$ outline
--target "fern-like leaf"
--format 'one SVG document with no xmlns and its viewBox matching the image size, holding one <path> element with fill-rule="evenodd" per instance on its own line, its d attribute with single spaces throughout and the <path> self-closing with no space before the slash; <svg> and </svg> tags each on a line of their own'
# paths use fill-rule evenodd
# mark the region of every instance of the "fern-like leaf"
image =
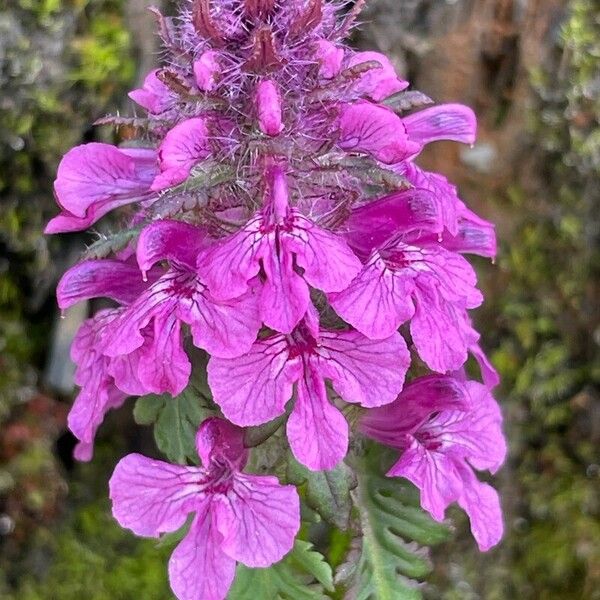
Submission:
<svg viewBox="0 0 600 600">
<path fill-rule="evenodd" d="M 380 449 L 372 447 L 357 466 L 358 485 L 352 496 L 357 509 L 362 537 L 356 540 L 346 562 L 338 570 L 336 581 L 347 586 L 346 600 L 417 600 L 421 598 L 419 583 L 431 570 L 427 548 L 448 538 L 448 528 L 434 521 L 420 508 L 417 490 L 408 482 L 402 479 L 384 477 L 389 465 L 388 456 Z"/>
</svg>

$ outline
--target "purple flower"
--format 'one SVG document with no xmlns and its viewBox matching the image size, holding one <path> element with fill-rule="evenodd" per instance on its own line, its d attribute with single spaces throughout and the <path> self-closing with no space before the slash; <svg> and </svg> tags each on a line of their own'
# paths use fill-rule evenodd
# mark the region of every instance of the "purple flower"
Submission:
<svg viewBox="0 0 600 600">
<path fill-rule="evenodd" d="M 169 562 L 169 576 L 172 589 L 180 600 L 224 600 L 233 580 L 237 561 L 251 567 L 266 567 L 278 561 L 291 550 L 300 524 L 299 499 L 294 486 L 282 486 L 275 477 L 251 475 L 242 472 L 248 457 L 241 430 L 221 419 L 212 418 L 203 422 L 196 437 L 196 447 L 202 462 L 202 467 L 176 465 L 148 458 L 138 454 L 129 454 L 118 463 L 109 484 L 114 516 L 121 525 L 144 537 L 159 537 L 162 533 L 175 531 L 183 526 L 190 514 L 194 515 L 187 534 L 174 551 Z"/>
<path fill-rule="evenodd" d="M 476 131 L 476 119 L 471 109 L 463 105 L 453 104 L 442 105 L 426 109 L 401 118 L 385 106 L 365 101 L 359 101 L 341 106 L 339 128 L 339 146 L 346 151 L 365 153 L 386 164 L 398 163 L 415 157 L 426 144 L 440 140 L 450 140 L 470 144 L 474 143 Z"/>
<path fill-rule="evenodd" d="M 159 148 L 158 153 L 160 173 L 153 181 L 151 189 L 157 191 L 176 185 L 186 180 L 190 174 L 192 167 L 199 162 L 210 156 L 209 135 L 207 124 L 205 118 L 192 118 L 179 123 L 166 134 Z"/>
<path fill-rule="evenodd" d="M 259 125 L 262 132 L 270 136 L 275 136 L 279 134 L 283 128 L 281 108 L 281 102 L 277 85 L 271 80 L 266 79 L 260 82 L 257 87 L 256 94 L 256 102 L 258 114 Z"/>
<path fill-rule="evenodd" d="M 87 228 L 107 213 L 117 207 L 152 198 L 150 186 L 157 172 L 156 151 L 149 149 L 117 148 L 109 144 L 97 143 L 90 143 L 73 148 L 63 158 L 59 166 L 55 187 L 56 198 L 62 209 L 61 214 L 51 220 L 46 227 L 45 233 L 77 231 Z"/>
<path fill-rule="evenodd" d="M 116 315 L 115 310 L 101 310 L 92 318 L 85 321 L 74 338 L 71 348 L 71 358 L 76 365 L 74 381 L 81 389 L 74 402 L 68 416 L 68 427 L 78 440 L 74 454 L 77 459 L 83 461 L 91 460 L 93 453 L 93 444 L 96 432 L 109 409 L 121 407 L 128 395 L 116 387 L 113 377 L 109 373 L 109 360 L 98 351 L 99 340 L 105 327 Z"/>
<path fill-rule="evenodd" d="M 461 382 L 449 376 L 427 376 L 418 378 L 406 386 L 395 402 L 383 407 L 370 410 L 362 418 L 360 427 L 367 436 L 401 451 L 400 459 L 388 470 L 388 476 L 399 476 L 407 478 L 421 490 L 421 506 L 439 521 L 443 521 L 446 507 L 456 501 L 469 515 L 472 531 L 481 550 L 485 551 L 498 543 L 503 533 L 503 524 L 498 495 L 492 487 L 478 480 L 472 469 L 487 470 L 494 474 L 503 463 L 506 455 L 506 445 L 501 428 L 502 419 L 499 408 L 485 385 L 471 381 Z"/>
<path fill-rule="evenodd" d="M 150 72 L 144 80 L 143 87 L 130 92 L 129 97 L 139 105 L 150 113 L 158 115 L 171 108 L 174 103 L 174 97 L 170 92 L 168 87 L 157 78 L 157 69 Z"/>
<path fill-rule="evenodd" d="M 309 285 L 326 292 L 342 291 L 360 270 L 360 262 L 341 237 L 321 228 L 290 206 L 285 172 L 280 165 L 268 167 L 268 188 L 264 205 L 239 232 L 218 242 L 199 257 L 198 269 L 214 297 L 225 300 L 238 297 L 247 292 L 250 282 L 263 270 L 264 280 L 259 298 L 259 310 L 261 319 L 267 326 L 283 333 L 290 333 L 306 313 L 309 302 Z M 298 274 L 298 268 L 304 271 Z"/>
<path fill-rule="evenodd" d="M 186 387 L 191 371 L 191 364 L 182 346 L 181 323 L 189 324 L 194 344 L 216 356 L 231 357 L 242 355 L 250 348 L 255 339 L 260 326 L 256 295 L 251 288 L 237 298 L 226 300 L 215 300 L 195 271 L 194 263 L 201 248 L 206 245 L 206 235 L 203 230 L 187 224 L 164 220 L 152 224 L 143 231 L 137 244 L 137 257 L 140 268 L 145 274 L 158 260 L 168 260 L 170 267 L 152 283 L 113 321 L 104 334 L 103 354 L 112 357 L 126 356 L 143 347 L 145 360 L 139 364 L 139 380 L 147 393 L 161 393 L 166 391 L 175 396 Z"/>
<path fill-rule="evenodd" d="M 201 54 L 199 58 L 193 63 L 193 70 L 196 83 L 199 89 L 203 91 L 210 92 L 216 88 L 217 84 L 217 76 L 219 72 L 218 53 L 212 50 L 207 50 Z"/>
<path fill-rule="evenodd" d="M 459 254 L 447 250 L 438 242 L 421 243 L 417 235 L 413 242 L 407 235 L 404 241 L 390 241 L 371 254 L 362 271 L 342 293 L 330 294 L 331 304 L 339 315 L 370 339 L 381 339 L 387 337 L 403 323 L 410 320 L 411 335 L 421 357 L 431 369 L 442 373 L 460 368 L 466 360 L 468 348 L 477 341 L 478 335 L 472 328 L 466 312 L 466 308 L 476 308 L 482 301 L 482 296 L 476 288 L 476 275 L 469 263 Z"/>
<path fill-rule="evenodd" d="M 393 401 L 402 388 L 410 359 L 404 340 L 396 331 L 384 340 L 370 340 L 355 331 L 339 331 L 319 330 L 317 313 L 311 308 L 305 320 L 289 335 L 273 335 L 257 341 L 246 355 L 235 359 L 210 358 L 208 369 L 208 377 L 213 396 L 227 418 L 238 425 L 254 425 L 264 423 L 282 414 L 296 384 L 296 400 L 287 423 L 287 437 L 297 459 L 312 470 L 331 469 L 345 457 L 348 443 L 348 427 L 342 414 L 329 401 L 324 380 L 330 380 L 341 399 L 367 407 L 379 406 Z"/>
</svg>

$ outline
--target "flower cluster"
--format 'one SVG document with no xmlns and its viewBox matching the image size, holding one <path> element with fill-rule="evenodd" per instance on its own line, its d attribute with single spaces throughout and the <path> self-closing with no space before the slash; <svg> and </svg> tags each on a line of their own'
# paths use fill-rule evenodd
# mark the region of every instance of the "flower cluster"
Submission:
<svg viewBox="0 0 600 600">
<path fill-rule="evenodd" d="M 121 405 L 127 397 L 166 393 L 176 396 L 187 387 L 192 370 L 188 342 L 210 355 L 206 372 L 213 400 L 225 419 L 212 418 L 201 424 L 196 443 L 203 467 L 173 465 L 130 454 L 118 464 L 110 484 L 115 518 L 139 535 L 153 536 L 182 527 L 189 512 L 195 515 L 189 531 L 169 563 L 172 588 L 181 600 L 225 598 L 236 560 L 253 567 L 271 565 L 291 549 L 299 524 L 298 494 L 291 486 L 280 486 L 275 478 L 241 474 L 248 455 L 241 428 L 263 424 L 283 415 L 288 443 L 297 460 L 311 470 L 332 469 L 347 456 L 350 436 L 345 403 L 363 406 L 356 431 L 402 452 L 389 475 L 406 477 L 421 489 L 422 506 L 440 521 L 448 504 L 456 501 L 469 513 L 478 545 L 485 550 L 500 540 L 503 523 L 495 490 L 476 479 L 472 469 L 498 469 L 505 455 L 499 410 L 489 392 L 499 378 L 480 348 L 468 311 L 482 304 L 475 273 L 463 254 L 496 255 L 494 227 L 467 208 L 446 178 L 423 170 L 414 162 L 425 145 L 441 139 L 473 144 L 477 125 L 472 110 L 456 103 L 423 108 L 432 101 L 408 88 L 384 54 L 353 51 L 343 42 L 358 15 L 339 0 L 194 0 L 171 19 L 157 13 L 166 65 L 150 73 L 130 98 L 146 112 L 144 118 L 102 120 L 130 126 L 138 135 L 119 146 L 92 142 L 70 150 L 59 165 L 54 191 L 62 212 L 48 223 L 47 233 L 81 231 L 118 207 L 130 240 L 110 257 L 83 260 L 64 275 L 56 293 L 61 310 L 83 299 L 102 297 L 113 301 L 83 324 L 71 348 L 80 392 L 69 415 L 69 427 L 79 441 L 75 456 L 90 460 L 95 434 L 107 411 Z M 464 368 L 469 352 L 480 365 L 484 384 L 466 381 Z M 412 359 L 434 372 L 404 384 Z"/>
</svg>

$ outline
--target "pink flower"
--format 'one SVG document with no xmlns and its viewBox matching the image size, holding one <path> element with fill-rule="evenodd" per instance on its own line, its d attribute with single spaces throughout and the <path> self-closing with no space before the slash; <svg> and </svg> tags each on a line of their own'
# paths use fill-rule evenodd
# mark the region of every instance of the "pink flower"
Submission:
<svg viewBox="0 0 600 600">
<path fill-rule="evenodd" d="M 214 245 L 199 257 L 198 270 L 214 297 L 225 300 L 238 297 L 247 292 L 250 283 L 263 269 L 264 279 L 259 299 L 259 310 L 262 321 L 268 326 L 283 333 L 290 333 L 306 313 L 309 302 L 309 285 L 327 292 L 342 291 L 360 270 L 360 262 L 347 245 L 343 238 L 319 227 L 289 205 L 286 177 L 282 167 L 275 165 L 268 168 L 268 187 L 265 204 L 240 231 Z M 298 272 L 298 267 L 303 270 L 302 276 Z"/>
<path fill-rule="evenodd" d="M 216 79 L 219 71 L 218 54 L 216 51 L 208 50 L 201 54 L 199 58 L 194 62 L 193 67 L 194 74 L 197 86 L 200 90 L 208 92 L 213 91 L 216 87 L 217 83 Z"/>
<path fill-rule="evenodd" d="M 407 478 L 421 490 L 421 505 L 438 521 L 443 521 L 446 507 L 456 501 L 469 515 L 472 531 L 481 550 L 485 551 L 498 543 L 503 533 L 502 514 L 497 494 L 492 487 L 478 480 L 472 469 L 487 470 L 494 474 L 503 463 L 506 455 L 506 445 L 501 428 L 502 418 L 498 406 L 484 385 L 469 381 L 462 383 L 448 376 L 429 376 L 419 378 L 407 385 L 396 401 L 386 406 L 368 411 L 361 420 L 361 429 L 367 436 L 401 451 L 401 456 L 388 472 L 388 476 L 399 476 Z"/>
<path fill-rule="evenodd" d="M 393 94 L 401 91 L 405 89 L 409 86 L 408 82 L 397 77 L 394 67 L 388 58 L 384 55 L 380 53 L 372 51 L 366 51 L 364 52 L 352 53 L 347 63 L 346 67 L 351 68 L 366 62 L 374 62 L 379 63 L 380 67 L 371 69 L 365 72 L 353 86 L 354 92 L 378 102 Z"/>
<path fill-rule="evenodd" d="M 470 144 L 475 143 L 476 119 L 471 109 L 463 105 L 453 104 L 441 105 L 423 110 L 402 118 L 386 107 L 366 101 L 359 101 L 354 103 L 342 105 L 340 111 L 338 144 L 343 150 L 368 154 L 385 164 L 399 163 L 415 157 L 426 144 L 440 140 L 450 140 Z"/>
<path fill-rule="evenodd" d="M 131 99 L 151 114 L 158 115 L 171 108 L 174 103 L 174 98 L 166 85 L 159 80 L 156 74 L 158 70 L 156 69 L 148 74 L 144 80 L 143 87 L 132 91 L 128 94 Z"/>
<path fill-rule="evenodd" d="M 289 335 L 273 335 L 257 341 L 246 355 L 235 359 L 210 358 L 208 369 L 208 376 L 214 399 L 228 419 L 239 425 L 254 425 L 264 423 L 282 414 L 296 384 L 297 398 L 287 424 L 287 436 L 293 451 L 298 460 L 313 470 L 333 468 L 346 454 L 348 442 L 348 427 L 342 414 L 329 402 L 324 380 L 331 380 L 334 388 L 345 401 L 368 407 L 379 406 L 392 401 L 402 388 L 410 359 L 404 340 L 396 331 L 384 340 L 372 341 L 354 331 L 330 331 L 318 328 L 318 316 L 311 306 L 306 319 Z"/>
<path fill-rule="evenodd" d="M 215 300 L 197 274 L 193 265 L 200 250 L 207 243 L 204 230 L 182 223 L 158 220 L 143 231 L 138 242 L 137 257 L 141 269 L 145 274 L 158 260 L 169 260 L 170 267 L 128 306 L 111 324 L 104 335 L 103 352 L 106 356 L 115 357 L 128 355 L 143 347 L 145 360 L 140 363 L 138 376 L 147 393 L 168 392 L 176 396 L 186 387 L 191 370 L 190 362 L 182 346 L 181 323 L 189 324 L 194 345 L 205 349 L 215 356 L 230 357 L 242 355 L 253 345 L 260 325 L 255 294 L 251 288 L 237 298 L 226 300 Z"/>
<path fill-rule="evenodd" d="M 183 526 L 189 514 L 194 516 L 188 532 L 172 554 L 169 564 L 169 576 L 172 589 L 180 600 L 224 600 L 233 580 L 237 561 L 251 567 L 266 567 L 278 561 L 291 550 L 300 525 L 299 499 L 294 486 L 282 486 L 275 477 L 251 475 L 242 472 L 249 455 L 243 446 L 242 431 L 221 419 L 212 418 L 203 422 L 196 437 L 196 445 L 203 467 L 182 466 L 151 459 L 138 454 L 129 454 L 118 463 L 109 484 L 114 516 L 121 525 L 144 537 L 159 537 L 162 533 L 175 531 Z"/>
<path fill-rule="evenodd" d="M 276 84 L 271 80 L 263 80 L 258 84 L 256 92 L 256 102 L 259 122 L 259 126 L 262 132 L 270 136 L 276 136 L 283 130 L 281 100 Z"/>
<path fill-rule="evenodd" d="M 207 158 L 211 152 L 209 144 L 209 134 L 205 118 L 199 118 L 185 119 L 167 132 L 158 150 L 160 174 L 154 179 L 151 189 L 157 191 L 179 184 L 187 179 L 192 168 L 199 162 Z"/>
<path fill-rule="evenodd" d="M 118 148 L 109 144 L 97 143 L 90 143 L 75 147 L 64 156 L 59 166 L 56 180 L 54 186 L 57 200 L 63 210 L 60 215 L 51 220 L 46 227 L 45 233 L 77 231 L 87 228 L 107 213 L 117 207 L 152 198 L 150 187 L 157 171 L 156 153 L 149 149 Z"/>
<path fill-rule="evenodd" d="M 128 395 L 116 387 L 113 377 L 109 373 L 109 361 L 98 349 L 100 338 L 105 327 L 117 315 L 116 310 L 101 310 L 92 318 L 85 321 L 74 338 L 71 350 L 71 358 L 76 365 L 74 381 L 81 389 L 74 402 L 68 416 L 68 427 L 78 440 L 74 453 L 75 458 L 82 461 L 88 461 L 92 459 L 94 439 L 98 428 L 104 419 L 105 414 L 111 409 L 120 407 Z"/>
<path fill-rule="evenodd" d="M 387 337 L 403 323 L 410 320 L 411 335 L 420 356 L 432 370 L 443 373 L 460 368 L 466 360 L 468 348 L 477 341 L 478 335 L 472 328 L 465 309 L 480 306 L 482 297 L 476 286 L 476 274 L 468 262 L 459 254 L 446 250 L 440 243 L 427 241 L 423 244 L 417 234 L 413 242 L 407 235 L 405 241 L 393 240 L 373 251 L 361 272 L 343 292 L 329 295 L 331 304 L 338 314 L 370 339 L 381 339 Z"/>
</svg>

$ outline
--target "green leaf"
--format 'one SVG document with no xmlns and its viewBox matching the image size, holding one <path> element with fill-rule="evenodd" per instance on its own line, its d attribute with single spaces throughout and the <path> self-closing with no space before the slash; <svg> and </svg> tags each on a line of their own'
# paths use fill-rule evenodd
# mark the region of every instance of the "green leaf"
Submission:
<svg viewBox="0 0 600 600">
<path fill-rule="evenodd" d="M 324 592 L 324 588 L 329 591 L 333 591 L 332 570 L 320 553 L 312 549 L 312 545 L 308 541 L 296 540 L 293 550 L 280 562 L 266 569 L 252 569 L 239 564 L 237 568 L 235 581 L 228 595 L 228 600 L 255 600 L 259 599 L 278 600 L 327 600 L 328 596 Z"/>
<path fill-rule="evenodd" d="M 358 484 L 352 496 L 358 513 L 363 538 L 356 540 L 354 550 L 350 552 L 347 562 L 339 568 L 335 582 L 345 583 L 351 578 L 350 589 L 347 596 L 353 600 L 416 600 L 422 597 L 416 585 L 432 570 L 426 548 L 446 540 L 449 532 L 447 527 L 432 520 L 419 506 L 418 490 L 408 482 L 399 478 L 387 478 L 384 474 L 389 464 L 386 452 L 372 446 L 357 466 Z"/>
<path fill-rule="evenodd" d="M 155 423 L 165 403 L 169 398 L 168 396 L 158 395 L 151 394 L 153 395 L 144 396 L 137 399 L 134 407 L 133 414 L 135 422 L 141 425 L 151 425 Z"/>
<path fill-rule="evenodd" d="M 290 456 L 288 464 L 287 475 L 288 481 L 298 486 L 304 486 L 304 498 L 307 504 L 318 513 L 327 522 L 341 529 L 347 529 L 350 517 L 351 505 L 350 490 L 356 486 L 356 480 L 352 470 L 344 463 L 329 471 L 312 471 L 303 466 Z"/>
<path fill-rule="evenodd" d="M 134 409 L 134 417 L 137 423 L 144 425 L 154 424 L 154 435 L 157 446 L 166 456 L 169 460 L 179 463 L 184 464 L 189 460 L 196 462 L 195 437 L 198 427 L 203 420 L 213 414 L 212 410 L 206 407 L 201 396 L 191 385 L 178 396 L 173 398 L 168 395 L 150 395 L 138 399 Z"/>
</svg>

